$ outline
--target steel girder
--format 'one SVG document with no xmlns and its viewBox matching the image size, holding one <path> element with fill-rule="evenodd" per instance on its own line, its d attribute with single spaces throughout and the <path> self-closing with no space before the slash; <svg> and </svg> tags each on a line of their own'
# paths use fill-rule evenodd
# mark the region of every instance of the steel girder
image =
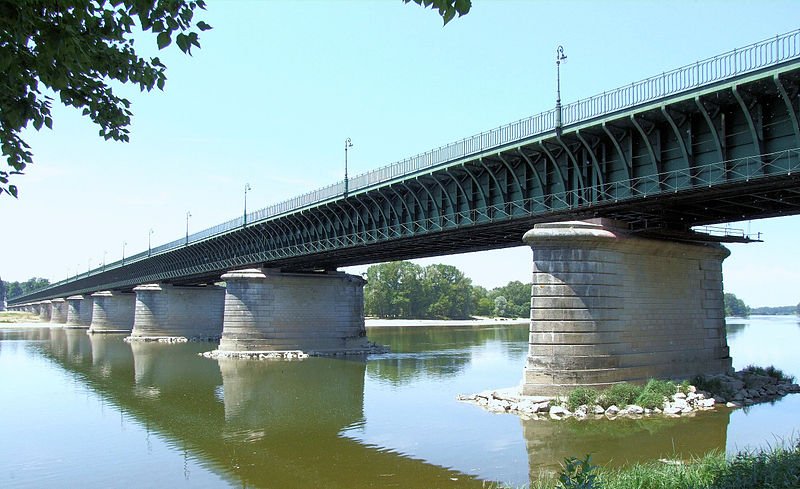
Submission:
<svg viewBox="0 0 800 489">
<path fill-rule="evenodd" d="M 146 282 L 194 283 L 216 281 L 226 270 L 251 266 L 269 266 L 295 270 L 324 270 L 343 266 L 519 245 L 523 233 L 537 222 L 603 216 L 628 222 L 633 230 L 668 235 L 701 224 L 800 213 L 800 138 L 799 117 L 800 63 L 794 63 L 571 126 L 397 179 L 262 221 L 121 267 L 47 289 L 20 299 L 30 301 L 107 289 L 128 289 Z"/>
</svg>

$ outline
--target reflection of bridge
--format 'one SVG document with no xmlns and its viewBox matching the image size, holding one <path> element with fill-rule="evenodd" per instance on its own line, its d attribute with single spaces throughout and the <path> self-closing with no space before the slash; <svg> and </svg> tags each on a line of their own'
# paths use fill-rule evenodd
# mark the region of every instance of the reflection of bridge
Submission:
<svg viewBox="0 0 800 489">
<path fill-rule="evenodd" d="M 393 369 L 394 359 L 355 360 L 309 359 L 299 362 L 262 362 L 230 359 L 208 360 L 195 355 L 208 344 L 184 344 L 176 351 L 173 345 L 146 343 L 125 344 L 119 337 L 84 334 L 80 331 L 40 328 L 29 331 L 30 339 L 44 340 L 39 350 L 103 398 L 169 440 L 173 446 L 186 447 L 195 457 L 231 482 L 250 487 L 319 487 L 373 487 L 377 481 L 401 487 L 484 486 L 481 482 L 455 469 L 446 469 L 391 451 L 392 446 L 375 446 L 352 432 L 365 421 L 364 404 L 365 372 L 382 372 Z M 564 457 L 593 452 L 594 463 L 616 465 L 671 456 L 688 457 L 725 449 L 729 412 L 723 411 L 693 417 L 577 423 L 522 420 L 520 432 L 527 450 L 532 484 L 541 470 L 557 470 Z M 443 366 L 433 361 L 424 368 L 434 373 Z M 613 453 L 614 460 L 602 457 Z M 381 376 L 380 381 L 396 379 Z"/>
<path fill-rule="evenodd" d="M 186 447 L 206 465 L 236 484 L 245 487 L 321 487 L 344 488 L 373 487 L 376 481 L 401 487 L 450 487 L 455 477 L 463 487 L 482 487 L 482 483 L 473 477 L 396 454 L 364 446 L 340 435 L 341 430 L 363 419 L 365 361 L 310 359 L 300 362 L 260 362 L 249 360 L 222 359 L 218 362 L 199 357 L 196 353 L 209 345 L 191 344 L 179 347 L 155 343 L 126 344 L 118 337 L 107 335 L 87 335 L 81 331 L 40 328 L 53 334 L 41 348 L 43 354 L 77 377 L 90 388 L 125 412 L 181 447 Z"/>
<path fill-rule="evenodd" d="M 566 219 L 609 218 L 602 226 L 550 227 L 531 234 L 526 241 L 534 247 L 534 321 L 526 382 L 532 390 L 577 383 L 606 384 L 621 380 L 725 370 L 730 364 L 723 334 L 721 249 L 673 243 L 714 240 L 689 231 L 695 225 L 796 213 L 800 210 L 800 134 L 798 96 L 800 89 L 800 31 L 795 31 L 504 126 L 253 213 L 245 219 L 226 223 L 14 300 L 17 306 L 52 299 L 43 315 L 55 322 L 70 322 L 64 299 L 73 299 L 76 317 L 86 293 L 95 293 L 93 309 L 105 318 L 118 309 L 128 311 L 113 317 L 135 336 L 183 336 L 200 318 L 208 318 L 201 335 L 222 331 L 221 350 L 231 352 L 263 350 L 364 351 L 360 280 L 331 273 L 338 266 L 513 246 L 535 224 Z M 221 279 L 228 283 L 226 292 L 175 287 L 211 283 Z M 110 304 L 135 287 L 137 308 Z M 269 267 L 271 271 L 225 272 L 249 266 Z M 110 329 L 106 324 L 93 325 L 92 330 Z M 671 327 L 669 339 L 659 331 Z"/>
</svg>

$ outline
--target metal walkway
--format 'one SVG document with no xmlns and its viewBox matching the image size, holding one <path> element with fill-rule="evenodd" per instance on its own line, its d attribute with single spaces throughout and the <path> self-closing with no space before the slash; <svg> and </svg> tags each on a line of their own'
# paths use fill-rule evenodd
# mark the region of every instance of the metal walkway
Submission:
<svg viewBox="0 0 800 489">
<path fill-rule="evenodd" d="M 267 266 L 298 270 L 310 270 L 520 245 L 521 235 L 537 222 L 605 216 L 625 221 L 637 232 L 687 240 L 691 226 L 798 213 L 800 209 L 800 130 L 798 126 L 800 81 L 800 34 L 797 30 L 561 107 L 559 128 L 555 109 L 456 142 L 352 178 L 291 199 L 194 234 L 125 259 L 11 301 L 18 303 L 107 289 L 126 289 L 147 282 L 199 283 L 216 280 L 226 270 L 251 266 Z"/>
</svg>

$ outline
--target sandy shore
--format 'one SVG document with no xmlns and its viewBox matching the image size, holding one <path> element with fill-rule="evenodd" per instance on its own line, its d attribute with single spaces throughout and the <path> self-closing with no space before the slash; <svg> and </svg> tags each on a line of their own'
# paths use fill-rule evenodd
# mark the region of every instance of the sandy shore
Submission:
<svg viewBox="0 0 800 489">
<path fill-rule="evenodd" d="M 425 327 L 456 326 L 480 326 L 503 325 L 516 325 L 529 324 L 531 319 L 525 318 L 482 318 L 467 320 L 432 320 L 410 319 L 383 319 L 367 318 L 364 325 L 368 328 L 393 327 L 417 327 L 421 326 Z"/>
</svg>

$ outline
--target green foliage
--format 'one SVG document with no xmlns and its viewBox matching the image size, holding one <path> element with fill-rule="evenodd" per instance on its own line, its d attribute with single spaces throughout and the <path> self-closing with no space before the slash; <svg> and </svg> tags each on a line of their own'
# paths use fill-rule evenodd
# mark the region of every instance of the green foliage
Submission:
<svg viewBox="0 0 800 489">
<path fill-rule="evenodd" d="M 716 474 L 714 480 L 708 487 L 712 489 L 787 488 L 800 488 L 800 441 L 792 448 L 778 447 L 768 451 L 740 452 Z"/>
<path fill-rule="evenodd" d="M 19 296 L 30 293 L 47 286 L 51 284 L 48 279 L 35 277 L 23 282 L 3 282 L 7 298 L 12 299 Z"/>
<path fill-rule="evenodd" d="M 471 281 L 463 273 L 453 266 L 437 264 L 423 267 L 405 261 L 380 264 L 369 267 L 367 271 L 367 284 L 365 288 L 365 314 L 388 318 L 410 318 L 414 319 L 429 318 L 459 319 L 470 317 L 473 306 Z"/>
<path fill-rule="evenodd" d="M 600 395 L 597 401 L 603 408 L 607 408 L 612 405 L 615 405 L 622 408 L 630 404 L 633 404 L 643 391 L 642 387 L 634 384 L 626 383 L 619 383 L 613 385 Z"/>
<path fill-rule="evenodd" d="M 697 389 L 708 392 L 715 396 L 720 396 L 724 398 L 729 398 L 735 394 L 731 389 L 718 378 L 714 377 L 708 378 L 699 374 L 691 380 L 691 384 L 695 386 Z"/>
<path fill-rule="evenodd" d="M 760 367 L 753 365 L 749 365 L 742 370 L 745 375 L 745 382 L 747 382 L 747 374 L 752 374 L 770 377 L 780 382 L 788 382 L 793 383 L 796 377 L 786 374 L 781 370 L 771 365 L 767 367 Z"/>
<path fill-rule="evenodd" d="M 130 101 L 116 95 L 110 81 L 138 86 L 140 90 L 164 89 L 166 67 L 156 56 L 147 60 L 138 56 L 134 49 L 135 30 L 154 34 L 159 48 L 167 47 L 173 40 L 181 51 L 190 55 L 192 47 L 200 47 L 198 34 L 193 29 L 203 31 L 212 28 L 203 21 L 195 22 L 194 12 L 206 8 L 203 0 L 162 0 L 156 1 L 120 0 L 95 0 L 90 2 L 30 0 L 0 0 L 0 69 L 4 74 L 3 88 L 0 92 L 0 144 L 9 169 L 0 170 L 0 195 L 4 192 L 16 197 L 18 192 L 17 186 L 9 183 L 11 176 L 21 174 L 27 164 L 33 163 L 32 153 L 20 134 L 31 123 L 36 130 L 54 127 L 51 112 L 53 98 L 43 93 L 44 89 L 56 94 L 64 105 L 75 107 L 100 127 L 99 135 L 108 140 L 129 141 Z"/>
<path fill-rule="evenodd" d="M 567 400 L 567 404 L 570 410 L 574 411 L 578 407 L 582 405 L 590 406 L 594 405 L 598 397 L 598 392 L 594 389 L 582 387 L 578 387 L 570 392 Z"/>
<path fill-rule="evenodd" d="M 370 266 L 367 271 L 367 284 L 365 288 L 365 314 L 378 317 L 418 319 L 429 318 L 454 319 L 468 318 L 472 316 L 529 317 L 531 285 L 515 281 L 489 291 L 482 287 L 472 286 L 471 280 L 455 267 L 441 264 L 430 265 L 424 268 L 409 262 L 401 261 Z"/>
<path fill-rule="evenodd" d="M 414 2 L 418 5 L 433 9 L 437 9 L 442 17 L 444 25 L 445 25 L 457 15 L 460 16 L 466 15 L 469 11 L 471 7 L 471 0 L 402 0 L 406 3 Z"/>
<path fill-rule="evenodd" d="M 684 379 L 677 387 L 678 391 L 684 394 L 688 394 L 690 392 L 689 388 L 691 384 L 688 379 Z"/>
<path fill-rule="evenodd" d="M 724 299 L 725 315 L 729 317 L 731 316 L 740 317 L 748 317 L 750 313 L 750 308 L 740 299 L 733 294 L 729 293 L 724 293 Z"/>
<path fill-rule="evenodd" d="M 559 475 L 559 483 L 557 487 L 560 489 L 591 489 L 601 487 L 597 482 L 597 477 L 596 472 L 598 467 L 591 463 L 591 455 L 586 454 L 585 459 L 581 460 L 574 457 L 566 458 L 562 466 L 562 470 Z"/>
<path fill-rule="evenodd" d="M 764 307 L 750 308 L 750 315 L 792 315 L 796 313 L 796 306 L 782 306 L 774 307 L 762 306 Z"/>
</svg>

